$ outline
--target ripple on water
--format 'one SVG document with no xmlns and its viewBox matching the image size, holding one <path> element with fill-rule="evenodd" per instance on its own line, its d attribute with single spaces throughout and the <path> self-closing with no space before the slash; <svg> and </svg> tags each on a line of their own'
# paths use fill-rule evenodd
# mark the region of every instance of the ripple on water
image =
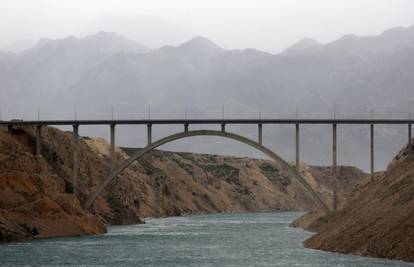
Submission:
<svg viewBox="0 0 414 267">
<path fill-rule="evenodd" d="M 95 236 L 38 240 L 24 243 L 16 243 L 0 245 L 0 253 L 1 265 L 12 266 L 20 265 L 67 266 L 217 266 L 352 266 L 360 267 L 414 266 L 414 264 L 331 253 L 307 249 L 303 249 L 302 241 L 312 234 L 301 230 L 288 227 L 289 223 L 302 213 L 257 213 L 253 214 L 224 214 L 175 217 L 160 219 L 147 219 L 146 224 L 110 227 L 107 234 Z"/>
</svg>

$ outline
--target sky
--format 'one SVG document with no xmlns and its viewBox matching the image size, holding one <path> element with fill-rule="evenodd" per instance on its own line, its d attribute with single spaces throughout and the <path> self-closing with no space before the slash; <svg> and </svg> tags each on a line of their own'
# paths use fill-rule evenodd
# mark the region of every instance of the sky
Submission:
<svg viewBox="0 0 414 267">
<path fill-rule="evenodd" d="M 346 34 L 367 35 L 376 35 L 387 29 L 398 26 L 414 26 L 414 1 L 410 0 L 287 0 L 197 0 L 153 0 L 149 1 L 131 0 L 0 0 L 0 48 L 24 46 L 34 42 L 41 38 L 63 38 L 69 36 L 83 36 L 103 30 L 118 33 L 150 47 L 157 48 L 163 45 L 176 45 L 196 36 L 205 36 L 224 48 L 231 49 L 239 49 L 254 48 L 273 53 L 277 53 L 305 37 L 312 38 L 323 43 L 330 42 Z"/>
</svg>

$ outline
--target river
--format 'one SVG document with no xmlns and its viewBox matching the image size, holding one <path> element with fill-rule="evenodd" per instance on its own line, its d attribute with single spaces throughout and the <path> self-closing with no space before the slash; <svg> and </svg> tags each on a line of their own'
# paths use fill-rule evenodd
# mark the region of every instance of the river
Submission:
<svg viewBox="0 0 414 267">
<path fill-rule="evenodd" d="M 110 227 L 107 234 L 95 236 L 45 239 L 19 243 L 0 244 L 0 262 L 2 266 L 26 265 L 31 266 L 132 266 L 270 266 L 369 266 L 414 266 L 404 262 L 369 258 L 318 251 L 304 248 L 302 243 L 311 233 L 288 227 L 289 223 L 302 214 L 293 212 L 281 213 L 255 213 L 233 214 L 198 215 L 157 219 L 147 219 L 146 224 Z"/>
</svg>

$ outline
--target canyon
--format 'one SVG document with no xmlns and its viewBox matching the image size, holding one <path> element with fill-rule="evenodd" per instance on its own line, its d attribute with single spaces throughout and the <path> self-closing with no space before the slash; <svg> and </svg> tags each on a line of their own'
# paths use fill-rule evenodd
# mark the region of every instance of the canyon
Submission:
<svg viewBox="0 0 414 267">
<path fill-rule="evenodd" d="M 82 205 L 88 196 L 110 172 L 109 145 L 103 138 L 80 137 L 80 179 L 78 196 L 73 196 L 72 164 L 72 133 L 45 126 L 42 131 L 42 156 L 35 156 L 35 129 L 31 127 L 16 127 L 10 131 L 6 129 L 0 130 L 0 241 L 5 242 L 48 237 L 86 235 L 104 233 L 107 225 L 144 223 L 144 218 L 151 217 L 176 216 L 187 214 L 247 212 L 262 211 L 303 211 L 315 209 L 316 204 L 304 191 L 300 184 L 293 179 L 290 174 L 280 170 L 278 163 L 271 160 L 203 154 L 171 152 L 158 150 L 152 151 L 136 162 L 115 179 L 87 212 Z M 303 176 L 328 206 L 332 206 L 333 188 L 337 186 L 338 207 L 343 206 L 353 189 L 366 179 L 366 174 L 355 167 L 339 167 L 338 180 L 332 181 L 330 167 L 309 166 L 302 163 L 300 170 Z M 116 148 L 116 161 L 119 163 L 139 148 Z"/>
</svg>

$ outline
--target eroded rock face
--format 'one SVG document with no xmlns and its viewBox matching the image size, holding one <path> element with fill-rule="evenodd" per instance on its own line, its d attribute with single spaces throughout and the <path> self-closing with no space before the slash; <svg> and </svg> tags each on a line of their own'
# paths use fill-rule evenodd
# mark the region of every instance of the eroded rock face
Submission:
<svg viewBox="0 0 414 267">
<path fill-rule="evenodd" d="M 176 153 L 161 151 L 152 151 L 135 162 L 113 181 L 94 203 L 89 212 L 83 211 L 82 204 L 110 172 L 109 145 L 104 139 L 83 137 L 80 140 L 80 169 L 79 196 L 74 198 L 72 171 L 73 162 L 72 147 L 72 133 L 48 127 L 42 129 L 42 156 L 39 158 L 34 155 L 35 132 L 33 128 L 26 127 L 13 130 L 12 134 L 0 132 L 0 209 L 0 236 L 2 241 L 8 241 L 25 238 L 70 235 L 92 234 L 105 232 L 104 224 L 122 224 L 141 223 L 143 217 L 167 216 L 194 213 L 307 210 L 315 208 L 315 203 L 289 173 L 281 170 L 277 162 L 256 159 L 187 153 Z M 302 172 L 315 191 L 319 192 L 323 200 L 329 205 L 332 198 L 333 183 L 330 170 L 323 167 L 302 166 Z M 339 179 L 337 183 L 345 183 L 340 187 L 339 194 L 340 198 L 344 198 L 348 189 L 365 175 L 361 172 L 356 171 L 347 179 Z M 134 153 L 136 149 L 124 149 L 116 148 L 116 156 L 117 164 L 128 158 L 128 153 Z"/>
<path fill-rule="evenodd" d="M 21 240 L 40 237 L 78 235 L 102 233 L 106 231 L 104 225 L 97 216 L 86 213 L 81 207 L 79 200 L 71 195 L 65 193 L 65 181 L 55 173 L 44 158 L 37 158 L 33 155 L 30 145 L 20 141 L 7 133 L 0 131 L 0 242 Z"/>
<path fill-rule="evenodd" d="M 143 178 L 146 186 L 151 186 L 147 190 L 137 189 L 140 195 L 141 211 L 144 216 L 161 216 L 173 214 L 220 212 L 269 211 L 309 210 L 315 208 L 315 203 L 303 190 L 299 183 L 287 171 L 281 171 L 279 163 L 268 160 L 224 156 L 187 153 L 176 153 L 161 151 L 153 151 L 139 160 L 138 164 L 142 166 L 146 175 Z M 329 168 L 321 167 L 312 167 L 304 165 L 302 169 L 302 173 L 327 204 L 331 204 L 332 198 L 333 183 Z M 341 204 L 353 186 L 364 177 L 365 173 L 355 168 L 345 167 L 340 167 L 338 197 Z M 155 193 L 156 198 L 151 197 L 155 188 Z M 129 154 L 134 152 L 128 149 Z"/>
<path fill-rule="evenodd" d="M 414 261 L 414 178 L 414 153 L 406 146 L 392 161 L 385 172 L 376 174 L 374 181 L 365 183 L 358 187 L 354 192 L 348 203 L 345 204 L 344 208 L 332 214 L 329 218 L 319 219 L 310 223 L 311 227 L 319 233 L 304 242 L 306 247 L 352 254 L 377 257 Z M 311 221 L 312 216 L 308 215 Z"/>
</svg>

